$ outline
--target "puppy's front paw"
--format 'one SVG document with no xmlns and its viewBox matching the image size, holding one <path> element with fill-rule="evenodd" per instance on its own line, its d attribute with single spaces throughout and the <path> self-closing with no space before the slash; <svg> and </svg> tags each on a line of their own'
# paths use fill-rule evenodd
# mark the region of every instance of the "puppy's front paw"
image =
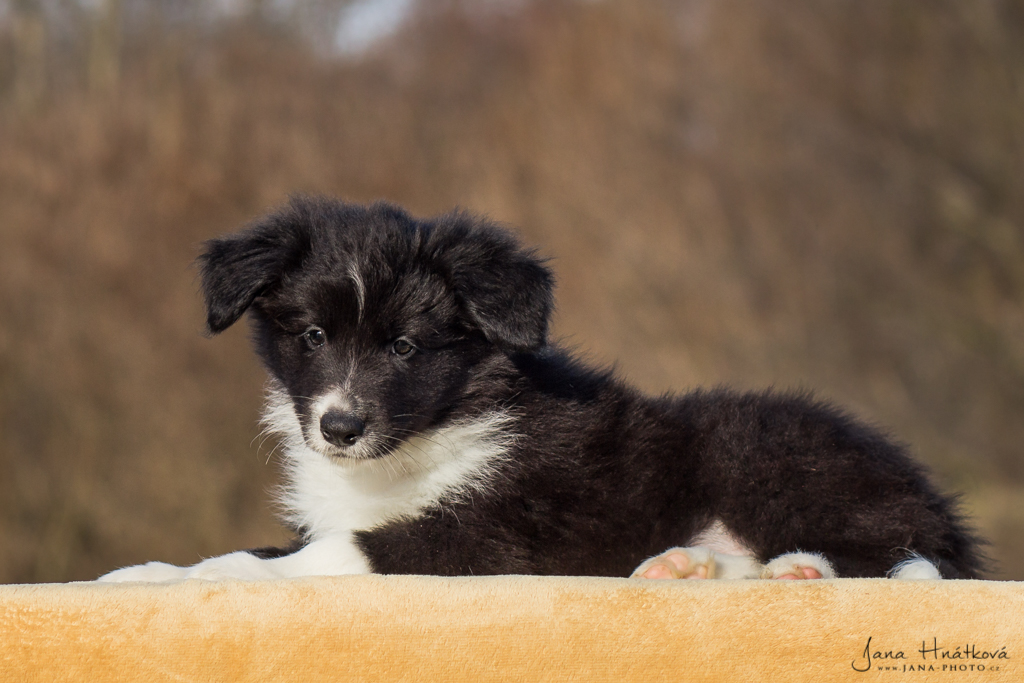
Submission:
<svg viewBox="0 0 1024 683">
<path fill-rule="evenodd" d="M 164 582 L 177 581 L 186 578 L 187 568 L 154 561 L 145 564 L 127 567 L 116 570 L 100 577 L 97 581 L 102 582 L 120 583 L 127 582 Z"/>
<path fill-rule="evenodd" d="M 262 560 L 247 552 L 235 552 L 226 555 L 210 558 L 188 568 L 186 578 L 193 578 L 207 580 L 225 580 L 229 579 L 252 580 L 265 580 L 281 577 L 270 569 L 267 561 Z"/>
<path fill-rule="evenodd" d="M 779 556 L 769 562 L 764 568 L 760 578 L 769 579 L 799 580 L 810 579 L 829 579 L 836 578 L 836 574 L 830 563 L 820 555 L 812 553 L 797 552 Z"/>
</svg>

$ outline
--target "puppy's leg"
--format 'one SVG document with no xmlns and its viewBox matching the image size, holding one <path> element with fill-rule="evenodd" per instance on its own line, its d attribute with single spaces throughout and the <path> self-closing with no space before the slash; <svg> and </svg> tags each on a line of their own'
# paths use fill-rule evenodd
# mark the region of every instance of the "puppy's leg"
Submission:
<svg viewBox="0 0 1024 683">
<path fill-rule="evenodd" d="M 194 578 L 208 580 L 265 580 L 306 576 L 323 576 L 370 573 L 370 564 L 346 534 L 321 538 L 311 542 L 299 550 L 289 555 L 267 559 L 242 551 L 211 558 L 189 567 L 182 567 L 156 562 L 120 569 L 98 578 L 100 582 L 163 582 Z"/>
<path fill-rule="evenodd" d="M 660 579 L 727 579 L 758 578 L 762 567 L 753 557 L 744 555 L 732 555 L 714 551 L 705 547 L 697 546 L 685 548 L 672 548 L 659 555 L 646 560 L 632 573 L 631 578 Z"/>
<path fill-rule="evenodd" d="M 796 552 L 782 555 L 775 558 L 763 567 L 759 578 L 768 579 L 800 580 L 807 579 L 829 579 L 836 578 L 836 574 L 832 566 L 822 555 L 814 553 Z"/>
</svg>

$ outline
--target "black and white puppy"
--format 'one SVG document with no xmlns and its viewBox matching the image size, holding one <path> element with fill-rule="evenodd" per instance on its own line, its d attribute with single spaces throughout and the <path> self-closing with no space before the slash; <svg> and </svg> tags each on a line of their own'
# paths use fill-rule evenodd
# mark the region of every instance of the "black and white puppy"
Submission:
<svg viewBox="0 0 1024 683">
<path fill-rule="evenodd" d="M 183 568 L 157 562 L 116 570 L 103 581 L 161 581 L 195 577 L 255 579 L 376 572 L 450 575 L 511 574 L 748 578 L 882 577 L 914 578 L 977 577 L 983 565 L 977 542 L 949 499 L 940 494 L 903 449 L 878 432 L 802 395 L 715 390 L 652 398 L 626 385 L 607 371 L 590 369 L 547 341 L 553 279 L 545 264 L 501 228 L 460 212 L 422 221 L 385 202 L 366 207 L 325 199 L 301 198 L 238 233 L 209 242 L 200 260 L 209 331 L 219 333 L 249 311 L 255 346 L 270 375 L 265 423 L 282 440 L 287 480 L 282 497 L 287 521 L 299 534 L 293 548 L 235 552 Z"/>
</svg>

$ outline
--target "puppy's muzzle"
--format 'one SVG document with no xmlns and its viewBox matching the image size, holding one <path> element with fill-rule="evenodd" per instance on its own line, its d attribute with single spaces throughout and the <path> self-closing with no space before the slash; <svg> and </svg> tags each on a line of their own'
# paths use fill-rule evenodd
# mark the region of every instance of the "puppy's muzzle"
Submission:
<svg viewBox="0 0 1024 683">
<path fill-rule="evenodd" d="M 335 410 L 329 410 L 323 414 L 320 420 L 320 430 L 323 437 L 328 443 L 340 447 L 346 447 L 353 446 L 362 437 L 365 427 L 363 420 L 353 414 Z"/>
</svg>

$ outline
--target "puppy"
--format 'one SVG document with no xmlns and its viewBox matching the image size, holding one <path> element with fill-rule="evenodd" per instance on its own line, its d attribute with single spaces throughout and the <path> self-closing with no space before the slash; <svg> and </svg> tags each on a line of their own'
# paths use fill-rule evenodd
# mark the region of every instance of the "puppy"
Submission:
<svg viewBox="0 0 1024 683">
<path fill-rule="evenodd" d="M 234 552 L 184 568 L 156 562 L 114 571 L 101 580 L 253 579 L 366 573 L 587 575 L 658 578 L 978 577 L 983 565 L 977 543 L 950 499 L 940 494 L 904 450 L 880 433 L 805 395 L 714 390 L 651 398 L 547 342 L 554 279 L 542 260 L 502 229 L 461 212 L 422 221 L 385 202 L 366 207 L 320 198 L 300 198 L 238 233 L 209 242 L 200 260 L 209 331 L 218 334 L 248 312 L 257 352 L 270 375 L 265 424 L 283 443 L 286 482 L 280 498 L 298 538 L 291 548 Z"/>
</svg>

